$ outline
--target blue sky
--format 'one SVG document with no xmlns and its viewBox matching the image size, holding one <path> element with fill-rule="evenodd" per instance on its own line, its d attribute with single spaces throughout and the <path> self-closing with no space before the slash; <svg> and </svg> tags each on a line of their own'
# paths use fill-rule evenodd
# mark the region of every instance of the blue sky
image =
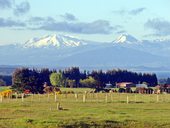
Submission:
<svg viewBox="0 0 170 128">
<path fill-rule="evenodd" d="M 117 36 L 123 33 L 127 33 L 133 35 L 139 39 L 150 39 L 165 38 L 169 37 L 170 33 L 170 16 L 169 14 L 170 10 L 169 6 L 170 2 L 169 0 L 127 0 L 85 0 L 83 1 L 77 0 L 16 0 L 0 0 L 0 44 L 18 43 L 22 43 L 29 39 L 33 37 L 40 37 L 46 35 L 57 33 L 76 36 L 80 38 L 91 40 L 100 41 L 110 41 L 114 40 Z"/>
</svg>

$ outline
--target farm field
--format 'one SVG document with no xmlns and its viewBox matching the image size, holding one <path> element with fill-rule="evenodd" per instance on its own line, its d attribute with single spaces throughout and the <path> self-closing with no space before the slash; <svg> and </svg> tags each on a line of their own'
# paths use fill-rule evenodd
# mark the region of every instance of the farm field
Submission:
<svg viewBox="0 0 170 128">
<path fill-rule="evenodd" d="M 0 92 L 1 92 L 10 88 L 11 87 L 5 86 L 4 87 L 0 87 Z"/>
<path fill-rule="evenodd" d="M 109 93 L 87 93 L 84 99 L 85 94 L 81 92 L 91 89 L 64 89 L 63 87 L 62 91 L 73 91 L 78 93 L 74 94 L 58 94 L 55 103 L 55 95 L 49 94 L 51 95 L 40 95 L 38 94 L 34 95 L 30 95 L 23 99 L 19 98 L 9 99 L 7 98 L 0 102 L 0 128 L 57 128 L 55 127 L 64 128 L 73 128 L 77 127 L 84 128 L 92 127 L 125 128 L 170 128 L 170 94 L 162 94 L 158 95 L 152 94 L 151 95 L 145 94 L 131 94 Z M 57 110 L 58 103 L 60 103 L 60 109 L 62 110 Z"/>
</svg>

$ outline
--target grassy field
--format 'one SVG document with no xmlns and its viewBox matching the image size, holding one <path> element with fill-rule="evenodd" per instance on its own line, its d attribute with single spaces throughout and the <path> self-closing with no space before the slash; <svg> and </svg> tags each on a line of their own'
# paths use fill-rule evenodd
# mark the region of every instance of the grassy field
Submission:
<svg viewBox="0 0 170 128">
<path fill-rule="evenodd" d="M 3 99 L 3 101 L 0 105 L 0 128 L 58 128 L 62 128 L 64 127 L 69 128 L 73 128 L 77 127 L 82 128 L 94 127 L 117 128 L 170 128 L 170 94 L 162 95 L 164 94 L 158 96 L 153 94 L 152 95 L 132 94 L 115 94 L 117 93 L 109 94 L 100 93 L 98 94 L 87 94 L 85 103 L 83 100 L 83 94 L 79 93 L 78 95 L 72 94 L 65 94 L 57 95 L 57 103 L 54 99 L 55 95 L 31 95 L 25 98 L 23 102 L 20 98 L 16 99 Z M 57 110 L 57 104 L 60 102 L 62 110 Z M 77 89 L 77 92 L 83 92 L 88 89 Z M 126 102 L 128 98 L 128 103 Z"/>
<path fill-rule="evenodd" d="M 63 91 L 68 91 L 66 92 L 71 91 L 73 91 L 75 93 L 84 93 L 85 91 L 89 92 L 95 89 L 87 88 L 60 88 L 60 89 L 63 93 Z"/>
<path fill-rule="evenodd" d="M 4 87 L 0 87 L 0 92 L 6 90 L 10 88 L 11 87 L 5 86 Z"/>
</svg>

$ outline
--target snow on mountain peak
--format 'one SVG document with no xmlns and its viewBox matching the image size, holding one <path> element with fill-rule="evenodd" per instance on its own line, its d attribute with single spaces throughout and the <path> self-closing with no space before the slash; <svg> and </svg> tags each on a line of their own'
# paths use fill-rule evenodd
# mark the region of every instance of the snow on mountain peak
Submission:
<svg viewBox="0 0 170 128">
<path fill-rule="evenodd" d="M 128 34 L 123 34 L 119 36 L 114 42 L 115 43 L 129 43 L 130 44 L 139 42 L 136 38 Z"/>
<path fill-rule="evenodd" d="M 26 43 L 25 41 L 24 48 L 34 48 L 49 47 L 54 47 L 58 48 L 63 47 L 76 47 L 82 45 L 84 45 L 83 41 L 79 39 L 75 38 L 71 36 L 61 35 L 54 34 L 52 35 L 45 36 L 41 38 L 33 38 L 29 40 Z"/>
</svg>

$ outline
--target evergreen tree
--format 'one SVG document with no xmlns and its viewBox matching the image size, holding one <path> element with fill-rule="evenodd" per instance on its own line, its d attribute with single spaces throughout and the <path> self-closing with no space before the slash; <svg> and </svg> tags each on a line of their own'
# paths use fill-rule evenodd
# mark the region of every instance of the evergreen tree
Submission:
<svg viewBox="0 0 170 128">
<path fill-rule="evenodd" d="M 2 79 L 0 79 L 0 86 L 6 86 L 6 82 Z"/>
<path fill-rule="evenodd" d="M 170 84 L 170 78 L 167 78 L 166 84 Z"/>
<path fill-rule="evenodd" d="M 29 69 L 27 68 L 24 68 L 20 69 L 16 69 L 13 74 L 12 77 L 12 88 L 15 90 L 19 92 L 23 92 L 25 89 L 29 89 L 30 88 L 29 85 Z"/>
</svg>

